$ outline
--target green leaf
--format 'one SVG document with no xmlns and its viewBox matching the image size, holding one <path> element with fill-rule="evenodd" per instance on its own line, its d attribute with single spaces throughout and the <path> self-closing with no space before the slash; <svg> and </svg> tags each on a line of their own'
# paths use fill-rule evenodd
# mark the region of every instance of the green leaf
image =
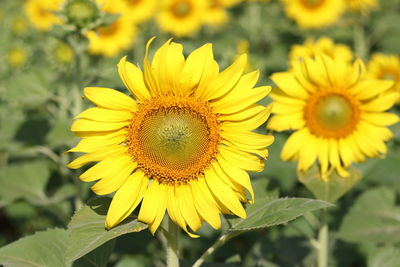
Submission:
<svg viewBox="0 0 400 267">
<path fill-rule="evenodd" d="M 247 218 L 243 219 L 237 218 L 229 218 L 228 220 L 232 227 L 227 231 L 248 231 L 256 229 L 264 228 L 285 223 L 305 214 L 305 213 L 332 206 L 330 203 L 320 200 L 301 198 L 286 198 L 272 199 L 268 197 L 256 200 L 255 204 L 247 206 L 246 210 L 247 214 Z"/>
<path fill-rule="evenodd" d="M 11 164 L 9 166 L 0 168 L 0 207 L 12 202 L 17 199 L 22 198 L 34 204 L 41 205 L 47 203 L 48 199 L 45 193 L 45 187 L 48 181 L 50 173 L 46 161 L 37 160 L 25 163 Z"/>
<path fill-rule="evenodd" d="M 68 226 L 68 230 L 70 234 L 70 238 L 66 256 L 66 261 L 70 263 L 90 252 L 108 241 L 124 234 L 141 231 L 147 228 L 147 225 L 137 221 L 134 217 L 129 217 L 117 226 L 109 230 L 105 230 L 105 220 L 108 208 L 111 202 L 111 199 L 106 197 L 101 197 L 89 201 L 88 205 L 83 207 L 78 211 L 76 212 Z"/>
<path fill-rule="evenodd" d="M 361 178 L 361 172 L 357 169 L 351 167 L 348 171 L 351 175 L 348 177 L 342 177 L 338 175 L 336 171 L 331 172 L 328 178 L 328 181 L 324 181 L 321 177 L 320 172 L 318 167 L 315 163 L 306 173 L 302 172 L 298 172 L 298 177 L 299 181 L 305 185 L 314 195 L 318 199 L 324 200 L 330 202 L 334 202 L 351 189 Z"/>
<path fill-rule="evenodd" d="M 369 255 L 368 256 L 368 267 L 400 267 L 400 263 L 399 258 L 400 254 L 400 250 L 399 248 L 391 247 L 384 247 L 378 249 L 374 251 Z"/>
<path fill-rule="evenodd" d="M 106 267 L 110 257 L 115 248 L 116 240 L 112 239 L 79 259 L 73 263 L 72 267 Z"/>
<path fill-rule="evenodd" d="M 51 229 L 46 231 L 38 232 L 30 236 L 22 238 L 4 247 L 0 248 L 0 265 L 4 265 L 4 267 L 30 267 L 34 266 L 39 267 L 46 267 L 55 266 L 63 267 L 69 266 L 64 263 L 64 256 L 67 244 L 68 235 L 66 230 L 62 229 Z"/>
<path fill-rule="evenodd" d="M 400 207 L 396 206 L 395 205 L 396 194 L 391 190 L 383 187 L 367 191 L 358 198 L 348 213 L 344 218 L 339 231 L 339 237 L 344 240 L 351 242 L 370 242 L 395 243 L 400 241 Z"/>
</svg>

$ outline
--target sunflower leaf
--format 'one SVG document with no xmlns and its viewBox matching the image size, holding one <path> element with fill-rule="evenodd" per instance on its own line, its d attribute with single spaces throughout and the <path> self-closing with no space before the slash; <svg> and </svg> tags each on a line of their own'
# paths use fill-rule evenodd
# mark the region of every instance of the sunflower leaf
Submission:
<svg viewBox="0 0 400 267">
<path fill-rule="evenodd" d="M 335 171 L 330 174 L 328 178 L 328 181 L 324 181 L 321 177 L 319 169 L 317 165 L 313 165 L 307 172 L 298 172 L 298 180 L 302 183 L 313 193 L 316 198 L 333 203 L 352 188 L 361 178 L 361 173 L 358 169 L 352 168 L 349 169 L 350 176 L 346 177 L 342 177 L 335 172 Z"/>
<path fill-rule="evenodd" d="M 109 230 L 105 230 L 105 220 L 108 208 L 111 202 L 111 198 L 101 197 L 89 201 L 88 205 L 84 206 L 76 212 L 68 226 L 68 230 L 70 237 L 66 255 L 66 260 L 68 264 L 80 258 L 108 241 L 124 234 L 141 231 L 147 228 L 147 225 L 139 222 L 134 217 L 129 217 L 117 226 Z"/>
<path fill-rule="evenodd" d="M 378 243 L 387 243 L 385 244 L 395 243 L 400 241 L 400 207 L 395 205 L 396 195 L 393 191 L 384 187 L 380 187 L 368 191 L 362 194 L 356 201 L 342 221 L 342 224 L 339 230 L 339 237 L 344 240 L 350 242 L 355 242 L 359 243 L 363 242 Z"/>
<path fill-rule="evenodd" d="M 68 234 L 65 229 L 49 229 L 49 230 L 36 233 L 30 236 L 22 238 L 4 247 L 0 248 L 0 265 L 6 267 L 18 266 L 21 267 L 29 267 L 33 266 L 42 267 L 57 266 L 64 267 L 71 266 L 64 263 L 64 258 L 65 250 L 67 246 Z"/>
<path fill-rule="evenodd" d="M 378 248 L 371 252 L 368 256 L 368 267 L 378 267 L 382 266 L 389 267 L 398 267 L 400 266 L 399 257 L 400 253 L 400 249 L 395 247 L 381 247 L 383 248 Z"/>
<path fill-rule="evenodd" d="M 227 232 L 238 231 L 247 231 L 270 227 L 273 226 L 286 223 L 299 217 L 309 212 L 323 208 L 332 207 L 330 203 L 320 200 L 301 198 L 286 198 L 272 199 L 268 197 L 256 200 L 255 204 L 246 207 L 247 218 L 243 219 L 235 218 L 230 218 L 226 219 L 230 222 L 231 227 Z"/>
</svg>

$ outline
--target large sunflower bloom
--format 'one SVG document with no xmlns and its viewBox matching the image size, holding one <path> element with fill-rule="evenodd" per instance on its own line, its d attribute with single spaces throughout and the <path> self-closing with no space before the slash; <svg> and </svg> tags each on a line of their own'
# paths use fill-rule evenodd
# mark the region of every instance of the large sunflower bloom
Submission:
<svg viewBox="0 0 400 267">
<path fill-rule="evenodd" d="M 394 82 L 393 89 L 400 93 L 400 60 L 399 56 L 392 54 L 385 55 L 381 53 L 373 54 L 367 66 L 368 74 L 369 78 L 374 79 L 378 79 L 393 80 Z M 400 97 L 397 102 L 400 103 Z"/>
<path fill-rule="evenodd" d="M 339 57 L 351 61 L 353 57 L 353 54 L 351 50 L 348 46 L 341 44 L 335 44 L 331 38 L 327 37 L 321 37 L 315 41 L 311 38 L 307 38 L 303 45 L 299 45 L 297 44 L 292 46 L 289 57 L 290 60 L 298 60 L 302 58 L 309 57 L 314 57 L 319 54 L 323 53 L 333 58 Z"/>
<path fill-rule="evenodd" d="M 199 31 L 203 23 L 205 13 L 207 5 L 207 1 L 189 0 L 162 0 L 160 10 L 157 16 L 157 22 L 162 31 L 170 32 L 176 36 L 182 37 L 185 36 L 189 36 Z"/>
<path fill-rule="evenodd" d="M 295 20 L 298 25 L 303 28 L 321 28 L 326 26 L 330 26 L 338 20 L 342 14 L 345 8 L 345 4 L 343 0 L 281 0 L 284 5 L 284 9 L 287 16 Z"/>
<path fill-rule="evenodd" d="M 188 230 L 197 231 L 205 220 L 216 229 L 221 226 L 219 213 L 235 214 L 242 218 L 247 217 L 241 202 L 252 202 L 254 197 L 253 191 L 247 171 L 262 171 L 268 152 L 266 147 L 273 142 L 273 137 L 250 132 L 265 122 L 270 113 L 270 108 L 255 103 L 266 96 L 270 90 L 268 86 L 253 88 L 260 74 L 256 71 L 243 75 L 247 57 L 243 55 L 230 66 L 219 74 L 218 64 L 214 61 L 211 44 L 207 44 L 192 52 L 185 61 L 181 45 L 168 41 L 155 54 L 151 64 L 147 56 L 151 39 L 147 45 L 143 72 L 123 58 L 118 65 L 120 77 L 133 96 L 135 100 L 115 90 L 95 87 L 85 88 L 85 97 L 97 105 L 79 114 L 71 129 L 83 139 L 70 151 L 87 153 L 69 164 L 69 168 L 79 168 L 90 162 L 99 162 L 80 176 L 83 181 L 101 180 L 91 187 L 97 195 L 105 195 L 116 191 L 106 217 L 106 227 L 110 228 L 121 222 L 141 203 L 138 219 L 147 224 L 153 234 L 159 226 L 166 211 L 171 219 L 191 236 L 196 236 Z M 250 199 L 246 198 L 246 189 L 249 193 Z"/>
<path fill-rule="evenodd" d="M 361 162 L 367 157 L 377 157 L 386 153 L 387 149 L 385 142 L 392 137 L 392 132 L 386 127 L 399 121 L 397 115 L 386 112 L 395 102 L 400 94 L 391 90 L 393 81 L 369 80 L 361 72 L 364 68 L 362 61 L 358 60 L 353 64 L 343 59 L 337 58 L 333 59 L 325 55 L 314 58 L 306 58 L 302 61 L 293 62 L 291 72 L 274 73 L 271 78 L 278 87 L 271 95 L 273 102 L 273 113 L 277 114 L 268 122 L 268 128 L 279 131 L 288 130 L 295 130 L 286 142 L 281 153 L 281 159 L 286 160 L 299 160 L 298 169 L 305 172 L 317 159 L 320 165 L 322 178 L 326 178 L 329 171 L 335 169 L 342 176 L 348 176 L 346 169 L 352 162 Z"/>
</svg>

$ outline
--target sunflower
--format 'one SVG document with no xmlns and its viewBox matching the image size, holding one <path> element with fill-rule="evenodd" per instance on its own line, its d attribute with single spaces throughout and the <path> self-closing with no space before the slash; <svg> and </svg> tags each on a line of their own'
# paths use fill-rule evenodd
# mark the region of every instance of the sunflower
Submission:
<svg viewBox="0 0 400 267">
<path fill-rule="evenodd" d="M 242 55 L 229 67 L 220 73 L 218 65 L 214 60 L 211 44 L 207 44 L 192 52 L 185 60 L 181 45 L 168 41 L 155 53 L 151 65 L 148 58 L 149 40 L 147 45 L 143 72 L 124 58 L 117 65 L 121 79 L 132 94 L 135 100 L 113 89 L 91 87 L 84 90 L 85 97 L 97 105 L 79 114 L 70 129 L 83 139 L 70 151 L 87 153 L 68 164 L 70 168 L 79 168 L 90 162 L 99 162 L 80 176 L 83 181 L 101 180 L 91 187 L 97 195 L 105 195 L 116 191 L 106 217 L 106 227 L 111 228 L 126 218 L 141 203 L 138 219 L 149 225 L 150 232 L 154 234 L 161 222 L 166 211 L 171 219 L 191 236 L 196 237 L 188 230 L 197 231 L 205 220 L 217 230 L 221 225 L 219 213 L 234 214 L 242 218 L 247 217 L 241 202 L 253 202 L 254 194 L 247 171 L 261 171 L 268 153 L 267 148 L 273 141 L 273 137 L 250 132 L 265 122 L 270 113 L 270 108 L 255 103 L 267 95 L 270 90 L 268 86 L 253 88 L 258 79 L 259 71 L 243 74 L 246 63 L 246 55 Z M 250 197 L 246 198 L 246 189 Z"/>
<path fill-rule="evenodd" d="M 323 53 L 333 58 L 339 57 L 349 61 L 351 61 L 353 57 L 353 54 L 351 50 L 348 46 L 341 44 L 335 44 L 333 40 L 328 37 L 321 37 L 315 41 L 311 38 L 307 38 L 303 45 L 293 45 L 290 52 L 289 58 L 292 62 L 292 60 L 297 60 L 301 58 L 310 57 L 314 57 L 319 54 Z"/>
<path fill-rule="evenodd" d="M 10 67 L 15 68 L 21 68 L 26 65 L 26 64 L 28 61 L 28 51 L 23 47 L 17 46 L 8 50 L 6 54 L 6 62 Z"/>
<path fill-rule="evenodd" d="M 124 0 L 127 6 L 127 12 L 126 10 L 127 15 L 131 16 L 137 24 L 145 21 L 149 19 L 154 15 L 157 8 L 157 0 Z"/>
<path fill-rule="evenodd" d="M 61 23 L 61 19 L 55 15 L 55 12 L 60 10 L 60 6 L 63 0 L 27 0 L 24 5 L 25 12 L 29 20 L 34 27 L 42 31 L 49 31 L 53 25 Z"/>
<path fill-rule="evenodd" d="M 343 0 L 280 0 L 283 2 L 286 15 L 291 18 L 294 19 L 301 28 L 319 28 L 331 25 L 336 22 L 344 11 L 345 5 Z"/>
<path fill-rule="evenodd" d="M 353 11 L 359 11 L 363 12 L 370 11 L 378 7 L 378 1 L 376 0 L 347 0 L 346 2 L 349 9 Z"/>
<path fill-rule="evenodd" d="M 188 0 L 163 0 L 162 2 L 161 9 L 157 16 L 157 22 L 162 31 L 170 32 L 179 37 L 188 36 L 193 34 L 199 31 L 202 25 L 207 6 L 206 1 Z"/>
<path fill-rule="evenodd" d="M 220 25 L 225 23 L 228 22 L 229 18 L 226 8 L 230 7 L 237 3 L 239 1 L 223 0 L 208 0 L 208 5 L 206 9 L 206 13 L 204 16 L 204 22 L 211 25 Z"/>
<path fill-rule="evenodd" d="M 377 53 L 372 55 L 371 60 L 369 61 L 367 69 L 369 78 L 374 79 L 378 79 L 393 80 L 394 82 L 393 89 L 398 92 L 400 92 L 400 60 L 399 56 L 392 54 L 384 55 L 386 54 Z M 397 102 L 400 103 L 400 97 Z"/>
<path fill-rule="evenodd" d="M 367 79 L 361 72 L 365 69 L 361 60 L 352 63 L 340 58 L 331 58 L 325 55 L 321 55 L 314 58 L 306 58 L 302 61 L 294 61 L 290 72 L 274 73 L 271 78 L 278 87 L 271 95 L 273 102 L 273 113 L 277 114 L 268 122 L 268 128 L 279 131 L 288 130 L 295 130 L 286 142 L 281 153 L 281 159 L 286 160 L 299 160 L 298 169 L 305 172 L 315 161 L 319 161 L 322 179 L 326 179 L 330 171 L 335 169 L 341 176 L 345 177 L 349 174 L 345 169 L 353 162 L 362 162 L 366 157 L 377 157 L 385 154 L 387 149 L 384 142 L 392 138 L 392 132 L 386 127 L 399 121 L 397 115 L 386 112 L 395 102 L 400 94 L 391 90 L 393 82 L 389 81 Z"/>
<path fill-rule="evenodd" d="M 109 25 L 105 26 L 101 26 L 94 30 L 88 31 L 86 35 L 89 41 L 89 53 L 103 55 L 107 57 L 115 57 L 120 51 L 128 49 L 132 44 L 135 39 L 137 31 L 135 21 L 131 16 L 125 14 L 126 7 L 122 0 L 116 1 L 97 0 L 97 2 L 100 7 L 101 11 L 110 14 L 120 14 L 120 17 Z"/>
</svg>

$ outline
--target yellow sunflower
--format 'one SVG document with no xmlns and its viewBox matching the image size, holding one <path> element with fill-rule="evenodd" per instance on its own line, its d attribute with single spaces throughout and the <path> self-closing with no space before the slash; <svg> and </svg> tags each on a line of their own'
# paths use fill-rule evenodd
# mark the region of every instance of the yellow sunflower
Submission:
<svg viewBox="0 0 400 267">
<path fill-rule="evenodd" d="M 377 53 L 372 55 L 372 57 L 368 64 L 368 74 L 369 78 L 373 79 L 377 79 L 392 80 L 394 81 L 393 89 L 398 92 L 400 92 L 400 60 L 399 56 L 392 54 L 384 55 L 386 54 Z M 400 103 L 400 97 L 397 102 Z"/>
<path fill-rule="evenodd" d="M 299 160 L 298 169 L 304 172 L 318 159 L 323 179 L 327 177 L 327 173 L 334 169 L 342 176 L 348 176 L 346 169 L 352 162 L 361 162 L 367 157 L 377 157 L 385 154 L 387 149 L 384 142 L 392 138 L 392 133 L 387 126 L 397 123 L 399 118 L 394 114 L 386 112 L 395 102 L 400 94 L 391 90 L 393 82 L 389 81 L 367 79 L 361 72 L 364 68 L 362 60 L 352 63 L 340 58 L 331 58 L 325 55 L 314 58 L 306 58 L 302 61 L 294 61 L 291 71 L 273 74 L 271 78 L 278 87 L 271 95 L 273 102 L 273 113 L 277 114 L 268 122 L 268 128 L 279 131 L 288 130 L 295 130 L 286 142 L 281 153 L 281 159 L 286 160 Z"/>
<path fill-rule="evenodd" d="M 297 60 L 301 58 L 310 57 L 314 57 L 319 54 L 323 53 L 333 58 L 338 58 L 336 57 L 342 58 L 346 60 L 351 61 L 353 57 L 353 54 L 351 50 L 348 46 L 341 44 L 335 44 L 333 40 L 328 37 L 321 37 L 315 41 L 311 38 L 307 38 L 303 45 L 293 45 L 290 52 L 289 58 L 292 62 L 292 60 Z"/>
<path fill-rule="evenodd" d="M 362 11 L 360 12 L 370 11 L 377 8 L 378 6 L 378 1 L 376 0 L 347 0 L 346 2 L 349 9 L 353 11 Z"/>
<path fill-rule="evenodd" d="M 153 235 L 159 226 L 166 211 L 172 220 L 191 236 L 195 237 L 188 228 L 196 232 L 205 220 L 216 229 L 220 227 L 220 213 L 235 214 L 243 218 L 247 216 L 241 202 L 252 202 L 254 197 L 253 191 L 247 171 L 262 171 L 268 153 L 267 148 L 273 141 L 273 137 L 250 132 L 265 122 L 270 113 L 270 108 L 255 104 L 267 95 L 270 90 L 268 86 L 253 88 L 258 79 L 259 71 L 243 74 L 246 63 L 246 55 L 242 55 L 230 67 L 219 73 L 218 63 L 214 61 L 211 43 L 194 50 L 185 60 L 181 45 L 168 41 L 155 53 L 151 65 L 148 58 L 149 40 L 147 45 L 143 72 L 124 58 L 117 64 L 120 77 L 135 99 L 112 89 L 94 87 L 84 88 L 85 97 L 97 105 L 79 114 L 71 128 L 82 140 L 70 151 L 87 153 L 68 164 L 70 168 L 79 168 L 90 162 L 99 162 L 80 176 L 83 181 L 101 180 L 91 187 L 97 195 L 105 195 L 116 191 L 106 217 L 106 227 L 111 228 L 126 218 L 141 203 L 138 219 L 147 224 Z M 247 199 L 245 189 L 250 193 Z"/>
<path fill-rule="evenodd" d="M 302 28 L 320 28 L 334 24 L 338 20 L 342 14 L 345 8 L 344 0 L 281 0 L 284 5 L 284 9 L 287 16 L 295 20 L 298 25 Z"/>
<path fill-rule="evenodd" d="M 64 0 L 27 0 L 24 5 L 25 12 L 29 20 L 34 27 L 42 31 L 49 31 L 53 25 L 61 23 L 61 19 L 54 14 L 56 12 L 60 10 L 60 6 Z"/>
<path fill-rule="evenodd" d="M 204 17 L 204 22 L 211 25 L 220 25 L 225 23 L 228 22 L 229 18 L 228 13 L 226 9 L 232 6 L 238 2 L 239 1 L 223 0 L 208 0 L 208 3 Z"/>
<path fill-rule="evenodd" d="M 140 23 L 145 21 L 153 17 L 157 8 L 157 0 L 124 0 L 127 6 L 126 14 L 132 17 L 132 18 L 136 23 Z"/>
<path fill-rule="evenodd" d="M 113 57 L 123 50 L 127 49 L 131 46 L 135 39 L 137 32 L 135 21 L 132 17 L 126 14 L 126 6 L 122 0 L 117 1 L 97 0 L 97 2 L 103 12 L 111 14 L 123 14 L 118 19 L 109 25 L 105 26 L 101 26 L 94 30 L 88 31 L 86 35 L 89 41 L 89 53 L 103 55 L 107 57 Z"/>
<path fill-rule="evenodd" d="M 162 2 L 161 9 L 157 16 L 157 22 L 162 31 L 169 32 L 175 35 L 180 37 L 187 36 L 191 35 L 199 31 L 202 25 L 204 19 L 204 15 L 207 7 L 207 1 L 187 0 L 163 0 Z"/>
<path fill-rule="evenodd" d="M 25 48 L 16 46 L 18 47 L 14 47 L 7 51 L 6 56 L 6 63 L 11 67 L 16 68 L 20 68 L 24 66 L 27 62 L 28 60 L 28 52 Z"/>
</svg>

